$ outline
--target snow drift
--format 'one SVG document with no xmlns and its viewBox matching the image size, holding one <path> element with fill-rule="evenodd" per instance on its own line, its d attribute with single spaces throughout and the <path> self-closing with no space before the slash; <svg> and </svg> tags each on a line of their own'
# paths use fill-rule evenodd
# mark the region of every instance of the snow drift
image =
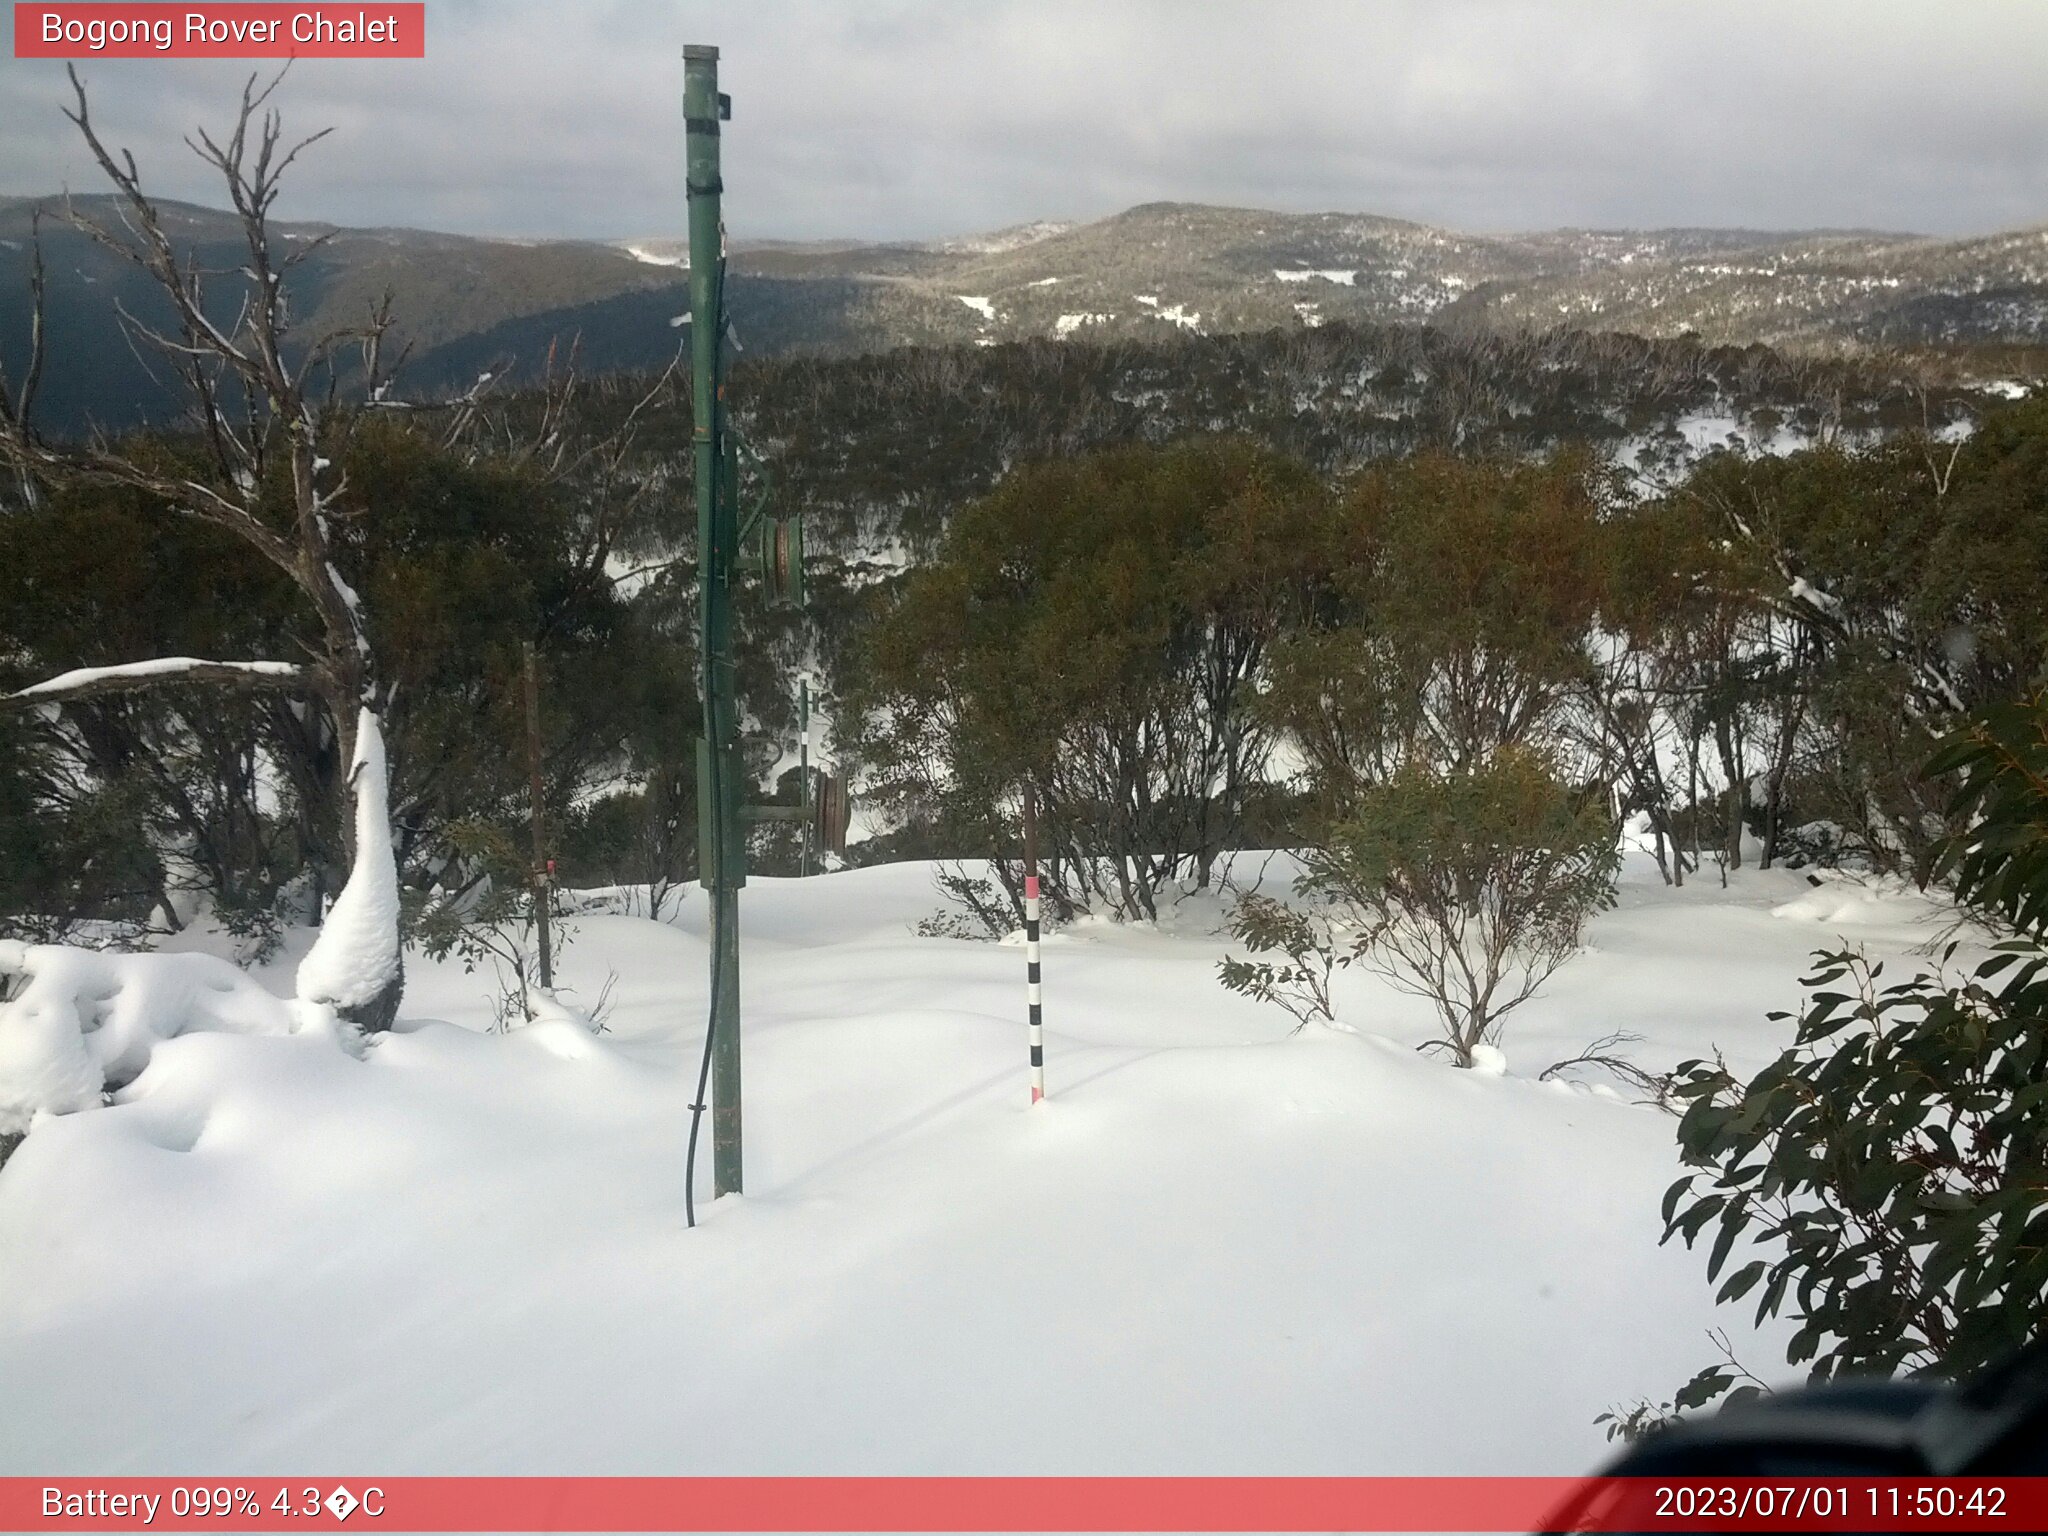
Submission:
<svg viewBox="0 0 2048 1536">
<path fill-rule="evenodd" d="M 0 1007 L 0 1136 L 24 1133 L 35 1113 L 63 1114 L 100 1105 L 104 1093 L 141 1075 L 158 1043 L 197 1030 L 244 1034 L 288 1034 L 296 1023 L 290 1006 L 226 960 L 207 954 L 116 954 L 59 946 L 0 941 L 0 977 L 12 977 L 19 993 Z"/>
<path fill-rule="evenodd" d="M 743 900 L 747 1195 L 699 1201 L 699 1228 L 682 1226 L 682 1161 L 706 1007 L 705 903 L 693 891 L 670 922 L 583 913 L 558 978 L 578 998 L 616 978 L 604 1037 L 557 1018 L 492 1036 L 488 980 L 420 959 L 408 970 L 407 1017 L 352 1058 L 321 1038 L 163 1030 L 111 1108 L 42 1118 L 0 1173 L 0 1382 L 0 1474 L 358 1474 L 1574 1474 L 1608 1454 L 1593 1415 L 1645 1394 L 1661 1400 L 1715 1354 L 1704 1330 L 1722 1326 L 1745 1364 L 1780 1379 L 1787 1325 L 1752 1331 L 1747 1308 L 1715 1307 L 1699 1254 L 1659 1245 L 1658 1198 L 1680 1169 L 1669 1115 L 1536 1074 L 1618 1027 L 1645 1068 L 1717 1050 L 1748 1073 L 1782 1049 L 1809 949 L 1847 937 L 1898 954 L 1931 931 L 1897 893 L 1871 892 L 1877 924 L 1831 928 L 1772 914 L 1810 889 L 1798 872 L 1743 872 L 1669 891 L 1638 855 L 1587 947 L 1510 1026 L 1496 1074 L 1456 1070 L 1413 1049 L 1437 1031 L 1430 1010 L 1355 969 L 1339 978 L 1341 1029 L 1309 1028 L 1218 986 L 1220 906 L 1193 898 L 1156 926 L 1075 925 L 1045 952 L 1048 1103 L 1028 1106 L 1023 957 L 1014 947 L 915 936 L 938 901 L 927 866 L 750 882 Z M 194 986 L 210 1016 L 234 1017 L 228 994 Z M 251 1024 L 287 1006 L 249 994 Z"/>
</svg>

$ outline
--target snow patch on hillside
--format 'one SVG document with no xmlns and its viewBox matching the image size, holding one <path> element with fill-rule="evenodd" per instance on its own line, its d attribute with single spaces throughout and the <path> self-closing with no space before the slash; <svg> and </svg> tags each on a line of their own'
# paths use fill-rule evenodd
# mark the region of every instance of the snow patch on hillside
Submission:
<svg viewBox="0 0 2048 1536">
<path fill-rule="evenodd" d="M 1274 277 L 1283 282 L 1298 283 L 1318 279 L 1342 286 L 1354 286 L 1357 274 L 1356 269 L 1274 269 Z"/>
<path fill-rule="evenodd" d="M 937 249 L 954 254 L 985 255 L 1001 254 L 1063 234 L 1076 227 L 1072 221 L 1035 221 L 1029 223 L 979 235 L 960 237 L 940 242 Z"/>
<path fill-rule="evenodd" d="M 690 262 L 687 247 L 677 250 L 658 249 L 650 245 L 628 244 L 621 248 L 635 260 L 647 264 L 667 267 L 688 269 Z"/>
<path fill-rule="evenodd" d="M 955 295 L 955 297 L 963 304 L 980 314 L 988 321 L 994 321 L 997 316 L 991 299 L 986 296 Z"/>
<path fill-rule="evenodd" d="M 1054 324 L 1054 334 L 1056 338 L 1065 339 L 1080 327 L 1087 325 L 1107 323 L 1115 319 L 1113 314 L 1084 312 L 1060 315 Z"/>
</svg>

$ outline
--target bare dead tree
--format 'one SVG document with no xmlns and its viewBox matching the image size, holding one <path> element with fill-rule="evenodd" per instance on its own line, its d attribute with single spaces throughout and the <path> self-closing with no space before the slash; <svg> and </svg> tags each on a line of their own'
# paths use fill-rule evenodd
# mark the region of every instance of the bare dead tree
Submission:
<svg viewBox="0 0 2048 1536">
<path fill-rule="evenodd" d="M 348 778 L 350 875 L 329 918 L 347 931 L 331 945 L 325 936 L 300 968 L 301 994 L 368 1028 L 388 1027 L 401 991 L 380 712 L 372 650 L 360 601 L 335 562 L 335 528 L 348 517 L 346 475 L 333 469 L 348 422 L 335 400 L 334 363 L 350 347 L 360 348 L 369 392 L 381 391 L 380 362 L 392 312 L 388 294 L 359 326 L 339 328 L 295 346 L 285 278 L 322 244 L 317 238 L 278 252 L 269 222 L 284 173 L 325 131 L 288 143 L 271 99 L 285 73 L 245 83 L 232 130 L 219 140 L 202 128 L 185 142 L 220 177 L 243 236 L 243 263 L 232 273 L 206 269 L 178 250 L 144 187 L 132 151 L 110 149 L 93 122 L 85 87 L 72 69 L 73 105 L 65 109 L 114 190 L 112 217 L 95 217 L 67 199 L 66 218 L 76 229 L 148 277 L 174 318 L 161 328 L 118 306 L 131 343 L 165 361 L 183 385 L 203 463 L 143 450 L 96 432 L 81 443 L 52 443 L 35 430 L 30 413 L 42 346 L 40 270 L 31 369 L 20 395 L 0 415 L 0 456 L 25 482 L 77 480 L 137 490 L 170 512 L 226 529 L 286 576 L 317 618 L 317 639 L 294 661 L 220 662 L 171 657 L 65 676 L 0 699 L 0 708 L 37 706 L 172 682 L 310 694 L 322 703 Z M 237 301 L 232 321 L 208 289 L 222 277 Z"/>
<path fill-rule="evenodd" d="M 4 365 L 0 363 L 0 440 L 10 439 L 26 431 L 26 424 L 32 419 L 44 361 L 46 273 L 40 235 L 41 209 L 31 215 L 30 318 L 30 339 L 23 380 L 17 391 L 8 379 Z M 18 469 L 17 488 L 25 504 L 35 504 L 35 481 L 24 465 Z"/>
</svg>

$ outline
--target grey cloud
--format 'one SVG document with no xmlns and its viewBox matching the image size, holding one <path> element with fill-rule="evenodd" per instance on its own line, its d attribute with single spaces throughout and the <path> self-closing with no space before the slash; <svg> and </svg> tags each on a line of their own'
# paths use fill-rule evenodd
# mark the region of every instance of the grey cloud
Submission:
<svg viewBox="0 0 2048 1536">
<path fill-rule="evenodd" d="M 418 62 L 307 61 L 295 67 L 282 97 L 293 126 L 337 128 L 292 182 L 284 214 L 503 234 L 609 236 L 680 228 L 680 46 L 717 42 L 738 113 L 726 140 L 731 222 L 738 233 L 790 237 L 928 237 L 1044 217 L 1090 217 L 1150 199 L 1377 212 L 1476 229 L 1629 224 L 1828 225 L 1966 232 L 2048 221 L 2048 6 L 2017 0 L 1942 5 L 1813 0 L 1802 3 L 1366 3 L 1362 0 L 867 0 L 689 0 L 676 4 L 429 0 L 429 58 Z M 107 132 L 134 147 L 165 196 L 217 200 L 176 136 L 225 112 L 244 70 L 205 61 L 96 61 L 84 67 Z M 23 193 L 95 180 L 59 110 L 62 66 L 9 59 L 0 83 L 0 188 Z"/>
</svg>

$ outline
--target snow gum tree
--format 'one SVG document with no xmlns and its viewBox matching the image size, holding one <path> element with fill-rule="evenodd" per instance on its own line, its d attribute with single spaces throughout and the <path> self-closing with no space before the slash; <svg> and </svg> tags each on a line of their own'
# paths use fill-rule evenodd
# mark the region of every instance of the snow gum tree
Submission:
<svg viewBox="0 0 2048 1536">
<path fill-rule="evenodd" d="M 1329 515 L 1318 555 L 1321 592 L 1310 622 L 1276 646 L 1273 684 L 1259 707 L 1301 754 L 1311 795 L 1303 892 L 1330 901 L 1355 935 L 1349 957 L 1435 1006 L 1444 1034 L 1432 1043 L 1465 1067 L 1497 1040 L 1504 1020 L 1576 951 L 1586 920 L 1610 901 L 1618 863 L 1616 831 L 1601 784 L 1575 785 L 1561 760 L 1569 742 L 1563 727 L 1584 671 L 1600 604 L 1607 483 L 1592 461 L 1568 454 L 1536 465 L 1430 455 L 1365 471 Z M 1258 953 L 1261 935 L 1238 929 Z"/>
<path fill-rule="evenodd" d="M 1419 760 L 1450 771 L 1476 766 L 1502 746 L 1558 740 L 1560 716 L 1585 665 L 1586 639 L 1599 611 L 1606 483 L 1593 460 L 1570 453 L 1536 465 L 1431 453 L 1373 467 L 1357 477 L 1323 523 L 1315 558 L 1320 592 L 1311 619 L 1274 646 L 1272 681 L 1260 709 L 1300 750 L 1310 782 L 1329 810 L 1339 812 L 1356 792 Z"/>
<path fill-rule="evenodd" d="M 341 354 L 359 348 L 365 385 L 375 394 L 381 381 L 379 356 L 390 313 L 388 297 L 355 326 L 302 342 L 293 335 L 285 278 L 319 243 L 276 241 L 269 220 L 284 171 L 320 134 L 289 144 L 269 100 L 282 76 L 245 86 L 232 129 L 218 139 L 202 129 L 187 143 L 220 178 L 243 235 L 239 267 L 231 273 L 208 270 L 180 251 L 144 187 L 132 152 L 110 150 L 92 121 L 86 92 L 73 71 L 70 116 L 114 190 L 118 223 L 70 208 L 73 225 L 148 276 L 169 318 L 159 325 L 124 310 L 122 320 L 137 346 L 152 350 L 185 386 L 189 431 L 203 448 L 196 457 L 145 443 L 47 441 L 34 427 L 32 412 L 44 341 L 38 324 L 35 350 L 18 389 L 0 380 L 0 447 L 24 497 L 32 503 L 51 485 L 78 479 L 131 488 L 173 513 L 226 530 L 283 575 L 316 621 L 310 655 L 285 659 L 152 658 L 57 676 L 7 697 L 11 707 L 42 706 L 169 683 L 241 690 L 279 690 L 318 701 L 346 776 L 349 873 L 316 945 L 300 966 L 301 996 L 369 1030 L 389 1027 L 402 991 L 397 874 L 392 855 L 382 720 L 374 657 L 361 603 L 336 562 L 336 524 L 350 515 L 347 479 L 333 468 L 349 417 L 334 403 L 334 366 Z"/>
<path fill-rule="evenodd" d="M 1235 847 L 1251 801 L 1263 787 L 1272 731 L 1250 708 L 1272 646 L 1304 599 L 1311 530 L 1327 493 L 1299 463 L 1242 441 L 1197 439 L 1164 448 L 1133 447 L 1024 467 L 957 517 L 935 561 L 915 571 L 873 627 L 849 714 L 864 722 L 852 731 L 876 797 L 926 809 L 965 852 L 1012 853 L 1014 793 L 1026 781 L 1036 784 L 1053 912 L 1093 906 L 1138 921 L 1156 916 L 1158 895 L 1176 880 L 1205 884 L 1223 851 Z M 1015 862 L 997 864 L 1015 905 Z"/>
<path fill-rule="evenodd" d="M 1747 634 L 1725 658 L 1709 652 L 1695 679 L 1721 694 L 1708 722 L 1717 735 L 1734 724 L 1733 774 L 1763 780 L 1768 848 L 1778 831 L 1780 802 L 1832 827 L 1851 852 L 1881 869 L 1922 875 L 1939 844 L 1963 830 L 1950 811 L 1951 781 L 1920 772 L 1925 756 L 1949 731 L 2037 685 L 2048 628 L 2048 403 L 2034 397 L 1988 411 L 1966 442 L 1945 442 L 1918 431 L 1852 449 L 1833 442 L 1782 457 L 1711 454 L 1672 492 L 1671 500 L 1703 518 L 1709 535 L 1751 572 Z M 1744 732 L 1762 737 L 1761 763 L 1742 761 Z M 1712 633 L 1689 621 L 1696 654 Z"/>
</svg>

